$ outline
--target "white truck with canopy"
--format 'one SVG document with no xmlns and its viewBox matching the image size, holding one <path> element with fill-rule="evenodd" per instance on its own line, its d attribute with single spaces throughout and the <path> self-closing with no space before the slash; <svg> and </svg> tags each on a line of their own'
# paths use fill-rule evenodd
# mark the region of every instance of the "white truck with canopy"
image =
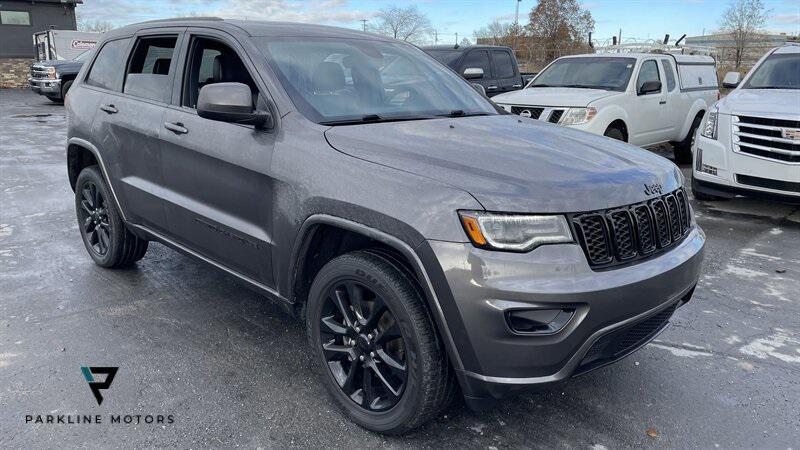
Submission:
<svg viewBox="0 0 800 450">
<path fill-rule="evenodd" d="M 715 60 L 712 56 L 675 54 L 664 52 L 649 53 L 600 53 L 569 56 L 556 59 L 543 70 L 522 90 L 496 96 L 492 99 L 508 112 L 621 140 L 643 147 L 670 142 L 674 145 L 676 161 L 690 162 L 693 137 L 706 111 L 720 97 Z"/>
</svg>

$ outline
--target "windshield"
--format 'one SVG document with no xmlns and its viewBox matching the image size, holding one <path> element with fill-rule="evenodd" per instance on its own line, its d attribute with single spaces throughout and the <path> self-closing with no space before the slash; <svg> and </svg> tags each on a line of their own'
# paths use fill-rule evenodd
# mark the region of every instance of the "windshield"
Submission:
<svg viewBox="0 0 800 450">
<path fill-rule="evenodd" d="M 800 53 L 794 53 L 790 54 L 772 54 L 759 66 L 755 70 L 744 87 L 746 89 L 800 89 Z"/>
<path fill-rule="evenodd" d="M 636 60 L 632 58 L 616 57 L 582 57 L 578 58 L 565 58 L 557 60 L 535 78 L 528 88 L 545 87 L 570 87 L 599 89 L 617 91 L 623 91 L 627 88 Z"/>
<path fill-rule="evenodd" d="M 491 103 L 475 91 L 470 84 L 420 50 L 408 44 L 371 40 L 326 38 L 326 39 L 302 38 L 260 38 L 256 41 L 294 103 L 306 117 L 318 123 L 334 125 L 363 121 L 410 120 L 436 117 L 497 114 Z"/>
</svg>

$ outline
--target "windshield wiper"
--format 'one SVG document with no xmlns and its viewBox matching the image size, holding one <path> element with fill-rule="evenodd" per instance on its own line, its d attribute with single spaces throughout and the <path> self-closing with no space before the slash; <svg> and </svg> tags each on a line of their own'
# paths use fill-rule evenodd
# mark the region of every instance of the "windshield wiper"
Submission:
<svg viewBox="0 0 800 450">
<path fill-rule="evenodd" d="M 474 112 L 468 113 L 460 109 L 456 109 L 447 114 L 437 115 L 440 117 L 461 117 L 482 116 L 489 115 L 489 113 L 483 112 Z"/>
<path fill-rule="evenodd" d="M 796 86 L 751 86 L 746 89 L 798 89 L 798 87 Z"/>
<path fill-rule="evenodd" d="M 602 89 L 602 87 L 586 85 L 576 84 L 573 84 L 569 85 L 563 85 L 559 87 L 575 88 L 592 89 Z"/>
<path fill-rule="evenodd" d="M 347 125 L 371 123 L 377 123 L 401 121 L 422 120 L 435 118 L 435 116 L 425 116 L 421 115 L 415 116 L 407 116 L 385 117 L 375 114 L 369 114 L 356 118 L 318 122 L 322 125 L 334 126 L 339 125 Z"/>
</svg>

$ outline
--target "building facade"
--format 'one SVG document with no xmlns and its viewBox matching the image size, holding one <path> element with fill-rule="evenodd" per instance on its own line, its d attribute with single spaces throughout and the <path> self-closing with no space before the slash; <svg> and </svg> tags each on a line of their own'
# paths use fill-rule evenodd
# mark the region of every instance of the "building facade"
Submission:
<svg viewBox="0 0 800 450">
<path fill-rule="evenodd" d="M 77 26 L 75 7 L 83 0 L 0 0 L 0 87 L 20 87 L 26 84 L 30 64 L 34 58 L 35 53 L 32 36 L 36 32 L 51 29 L 75 30 Z"/>
</svg>

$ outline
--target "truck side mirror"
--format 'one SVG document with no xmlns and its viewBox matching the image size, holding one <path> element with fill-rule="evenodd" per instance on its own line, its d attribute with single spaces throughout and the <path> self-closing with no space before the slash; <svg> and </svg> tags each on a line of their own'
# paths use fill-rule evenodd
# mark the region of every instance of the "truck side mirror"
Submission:
<svg viewBox="0 0 800 450">
<path fill-rule="evenodd" d="M 662 88 L 661 82 L 653 80 L 654 81 L 648 81 L 643 83 L 639 88 L 638 95 L 644 95 L 656 92 L 660 92 Z"/>
<path fill-rule="evenodd" d="M 473 79 L 480 79 L 484 77 L 484 72 L 482 68 L 476 68 L 472 67 L 474 68 L 466 68 L 463 73 L 464 78 L 468 80 Z"/>
<path fill-rule="evenodd" d="M 736 88 L 739 84 L 741 80 L 741 74 L 737 72 L 727 72 L 723 79 L 723 83 L 722 84 L 724 88 L 732 88 L 730 89 Z"/>
<path fill-rule="evenodd" d="M 249 125 L 253 125 L 259 128 L 271 128 L 274 120 L 269 112 L 254 110 L 252 90 L 246 84 L 234 82 L 224 82 L 205 85 L 200 90 L 197 105 L 197 112 L 199 116 L 211 120 Z"/>
</svg>

